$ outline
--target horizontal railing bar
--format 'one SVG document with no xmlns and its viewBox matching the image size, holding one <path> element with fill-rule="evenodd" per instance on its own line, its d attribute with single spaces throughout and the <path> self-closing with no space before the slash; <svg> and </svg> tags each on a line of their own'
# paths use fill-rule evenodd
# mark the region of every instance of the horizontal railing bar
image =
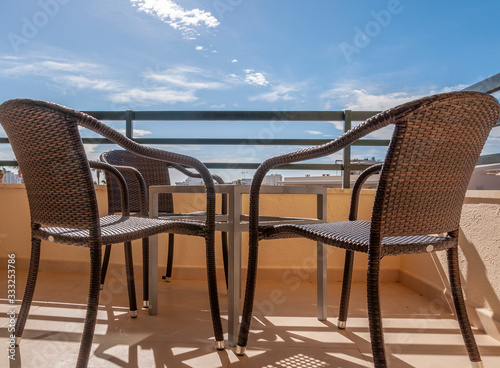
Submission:
<svg viewBox="0 0 500 368">
<path fill-rule="evenodd" d="M 223 138 L 219 139 L 215 138 L 137 138 L 133 140 L 141 144 L 188 144 L 211 145 L 299 145 L 312 146 L 324 144 L 329 142 L 332 140 L 318 139 L 258 139 L 228 138 Z M 356 146 L 387 146 L 390 141 L 388 140 L 360 140 L 352 144 Z"/>
<path fill-rule="evenodd" d="M 188 120 L 195 121 L 276 121 L 344 121 L 344 111 L 136 111 L 128 110 L 126 111 L 86 111 L 84 112 L 100 120 L 124 120 L 130 116 L 132 120 L 139 121 L 147 120 L 174 121 L 184 121 Z M 363 121 L 379 112 L 377 111 L 352 111 L 352 121 Z"/>
<path fill-rule="evenodd" d="M 284 165 L 275 167 L 285 170 L 342 170 L 342 165 L 338 164 L 288 164 Z M 204 163 L 208 169 L 257 169 L 260 164 L 258 163 L 223 163 L 212 162 L 208 163 Z"/>
<path fill-rule="evenodd" d="M 339 171 L 343 169 L 343 164 L 288 164 L 286 165 L 279 166 L 280 169 L 289 170 L 320 170 Z M 212 169 L 257 169 L 260 164 L 258 163 L 224 163 L 210 162 L 205 164 L 207 168 Z M 18 167 L 17 161 L 13 160 L 9 161 L 5 160 L 0 162 L 0 166 Z M 352 170 L 363 170 L 371 165 L 361 164 L 352 164 Z"/>
<path fill-rule="evenodd" d="M 155 144 L 159 145 L 164 144 L 189 145 L 271 145 L 297 145 L 312 146 L 319 145 L 330 142 L 332 140 L 314 139 L 251 139 L 237 138 L 233 139 L 201 138 L 134 138 L 133 140 L 140 144 Z M 387 146 L 390 141 L 388 140 L 372 139 L 358 140 L 351 145 L 356 146 Z M 82 138 L 82 142 L 85 144 L 114 144 L 113 142 L 105 138 Z"/>
</svg>

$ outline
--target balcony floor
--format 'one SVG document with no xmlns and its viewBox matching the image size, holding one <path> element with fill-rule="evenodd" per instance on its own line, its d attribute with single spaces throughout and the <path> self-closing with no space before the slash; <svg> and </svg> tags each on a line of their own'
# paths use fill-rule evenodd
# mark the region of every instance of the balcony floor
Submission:
<svg viewBox="0 0 500 368">
<path fill-rule="evenodd" d="M 336 329 L 340 283 L 329 283 L 329 320 L 323 323 L 316 319 L 316 286 L 306 281 L 283 282 L 279 281 L 263 281 L 258 284 L 257 315 L 253 322 L 247 357 L 237 357 L 230 348 L 218 352 L 214 349 L 205 281 L 174 280 L 170 283 L 159 282 L 159 316 L 153 317 L 140 309 L 138 319 L 131 319 L 128 314 L 125 277 L 112 271 L 102 292 L 92 355 L 88 367 L 183 367 L 210 368 L 221 367 L 308 368 L 337 367 L 371 367 L 371 354 L 366 314 L 365 285 L 361 283 L 354 284 L 347 329 L 343 331 Z M 458 325 L 454 317 L 441 306 L 397 283 L 382 285 L 382 300 L 387 353 L 391 367 L 468 367 L 469 363 Z M 76 363 L 87 295 L 87 275 L 40 272 L 34 300 L 21 345 L 17 350 L 17 360 L 8 362 L 4 347 L 0 359 L 0 366 L 21 367 L 71 367 Z M 486 367 L 498 367 L 500 359 L 500 342 L 482 333 L 474 331 Z M 5 341 L 8 322 L 6 315 L 9 306 L 6 301 L 7 281 L 0 281 L 0 323 L 2 327 L 1 340 Z M 26 274 L 17 272 L 17 297 L 22 297 Z M 227 298 L 221 282 L 219 291 L 222 311 L 226 318 Z M 141 280 L 137 280 L 138 303 L 142 303 Z M 227 331 L 227 318 L 223 326 Z"/>
</svg>

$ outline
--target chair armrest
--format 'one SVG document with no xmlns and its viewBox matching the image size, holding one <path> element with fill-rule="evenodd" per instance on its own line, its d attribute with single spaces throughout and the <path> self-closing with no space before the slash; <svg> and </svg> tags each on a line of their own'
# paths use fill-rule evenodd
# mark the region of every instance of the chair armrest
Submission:
<svg viewBox="0 0 500 368">
<path fill-rule="evenodd" d="M 357 220 L 357 216 L 359 200 L 359 196 L 361 189 L 363 185 L 369 177 L 380 172 L 382 170 L 383 164 L 375 164 L 368 168 L 363 171 L 358 178 L 354 184 L 352 190 L 350 208 L 349 217 L 349 221 L 353 221 Z"/>
<path fill-rule="evenodd" d="M 130 215 L 130 209 L 128 188 L 125 179 L 117 169 L 111 165 L 100 161 L 89 161 L 89 165 L 91 168 L 105 171 L 111 175 L 117 180 L 120 190 L 122 201 L 122 213 L 127 216 Z"/>
<path fill-rule="evenodd" d="M 140 209 L 141 215 L 146 216 L 148 215 L 148 189 L 145 182 L 144 178 L 140 172 L 136 168 L 128 166 L 115 165 L 111 165 L 121 173 L 125 173 L 132 174 L 136 179 L 139 186 L 140 194 Z M 106 162 L 109 166 L 110 164 L 105 161 L 101 154 L 101 162 Z"/>
</svg>

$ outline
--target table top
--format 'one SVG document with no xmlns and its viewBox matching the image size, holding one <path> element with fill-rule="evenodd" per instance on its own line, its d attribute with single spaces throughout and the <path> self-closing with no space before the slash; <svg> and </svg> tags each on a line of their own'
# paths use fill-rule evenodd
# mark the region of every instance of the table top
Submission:
<svg viewBox="0 0 500 368">
<path fill-rule="evenodd" d="M 326 195 L 327 191 L 327 187 L 315 186 L 287 186 L 289 185 L 280 186 L 262 185 L 260 189 L 260 193 L 267 194 L 321 194 Z M 205 185 L 157 185 L 155 186 L 150 186 L 150 193 L 173 193 L 177 192 L 182 193 L 199 193 L 205 191 Z M 216 184 L 214 189 L 218 193 L 237 193 L 248 194 L 250 191 L 251 185 L 217 184 Z"/>
<path fill-rule="evenodd" d="M 286 223 L 305 223 L 326 222 L 326 199 L 327 191 L 326 187 L 310 186 L 275 186 L 263 185 L 260 190 L 260 194 L 312 194 L 323 198 L 317 202 L 318 208 L 318 216 L 315 218 L 304 218 L 277 216 L 259 216 L 259 224 L 264 225 Z M 216 193 L 226 193 L 235 200 L 229 200 L 233 205 L 232 209 L 230 203 L 229 213 L 225 215 L 216 214 L 216 229 L 222 231 L 228 231 L 231 224 L 236 225 L 239 231 L 247 231 L 249 216 L 242 213 L 241 203 L 241 194 L 249 194 L 251 186 L 249 185 L 216 184 L 215 189 Z M 205 185 L 190 185 L 186 186 L 164 185 L 149 186 L 150 198 L 161 193 L 205 193 Z M 186 216 L 161 216 L 161 218 L 189 219 L 199 221 L 205 221 L 205 216 L 197 216 L 194 218 L 187 214 Z M 152 208 L 150 214 L 157 213 Z M 240 200 L 236 200 L 239 195 Z"/>
</svg>

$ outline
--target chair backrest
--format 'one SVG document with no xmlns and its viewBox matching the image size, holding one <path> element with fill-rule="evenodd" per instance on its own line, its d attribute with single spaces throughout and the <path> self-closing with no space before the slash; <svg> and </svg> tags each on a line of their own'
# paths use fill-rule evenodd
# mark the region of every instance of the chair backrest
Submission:
<svg viewBox="0 0 500 368">
<path fill-rule="evenodd" d="M 143 177 L 147 188 L 152 185 L 170 185 L 169 166 L 163 162 L 146 158 L 124 150 L 113 150 L 105 152 L 101 156 L 101 160 L 112 165 L 127 166 L 137 169 Z M 141 194 L 138 182 L 134 175 L 129 173 L 124 173 L 123 175 L 127 183 L 129 192 L 130 208 L 130 212 L 140 212 L 140 198 Z M 120 190 L 116 181 L 107 174 L 106 179 L 108 190 L 108 208 L 110 212 L 121 212 L 121 201 Z M 171 194 L 161 194 L 159 197 L 159 212 L 173 212 L 173 200 Z"/>
<path fill-rule="evenodd" d="M 497 100 L 491 96 L 475 92 L 454 92 L 424 98 L 400 106 L 385 112 L 385 119 L 389 113 L 395 124 L 395 128 L 382 170 L 375 200 L 372 217 L 372 232 L 380 232 L 381 237 L 388 236 L 449 233 L 458 230 L 461 212 L 467 186 L 482 149 L 491 129 L 499 117 L 499 105 Z"/>
<path fill-rule="evenodd" d="M 94 231 L 99 231 L 99 219 L 97 203 L 91 172 L 80 136 L 77 123 L 83 114 L 54 104 L 31 100 L 10 100 L 0 105 L 0 122 L 6 132 L 24 178 L 30 209 L 32 225 L 55 226 L 90 229 L 92 237 L 97 235 Z"/>
</svg>

